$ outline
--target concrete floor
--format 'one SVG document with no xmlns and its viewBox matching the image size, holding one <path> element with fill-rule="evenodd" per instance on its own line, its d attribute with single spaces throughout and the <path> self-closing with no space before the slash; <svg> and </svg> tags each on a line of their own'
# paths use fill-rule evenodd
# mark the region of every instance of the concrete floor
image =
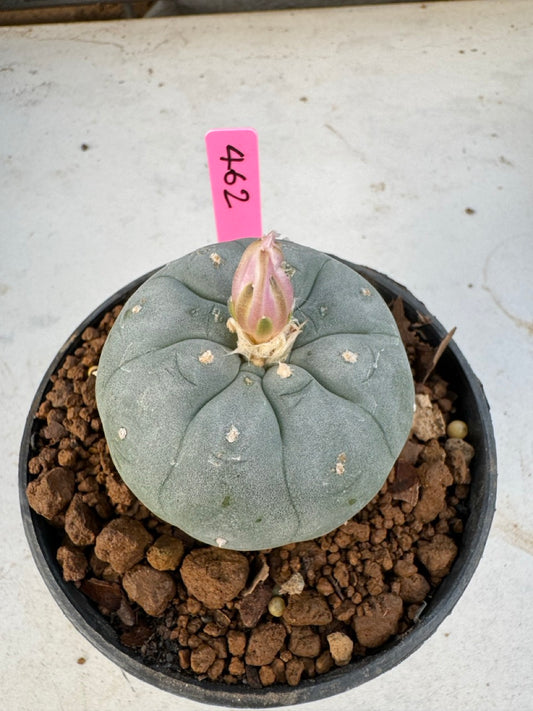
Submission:
<svg viewBox="0 0 533 711">
<path fill-rule="evenodd" d="M 533 234 L 533 6 L 529 0 L 479 0 L 454 2 L 155 19 L 120 22 L 0 28 L 1 161 L 0 360 L 1 425 L 0 570 L 0 698 L 6 711 L 202 709 L 200 704 L 173 697 L 127 675 L 96 651 L 66 620 L 45 587 L 30 556 L 20 522 L 17 483 L 18 449 L 28 406 L 50 360 L 74 328 L 101 301 L 140 274 L 216 239 L 203 143 L 204 132 L 215 126 L 255 126 L 260 136 L 264 226 L 302 243 L 376 268 L 408 286 L 447 327 L 457 326 L 456 340 L 483 383 L 492 411 L 498 446 L 500 481 L 496 516 L 482 562 L 453 613 L 423 647 L 395 669 L 353 691 L 305 707 L 310 710 L 426 711 L 533 710 L 532 642 L 533 552 L 531 399 L 533 315 Z"/>
</svg>

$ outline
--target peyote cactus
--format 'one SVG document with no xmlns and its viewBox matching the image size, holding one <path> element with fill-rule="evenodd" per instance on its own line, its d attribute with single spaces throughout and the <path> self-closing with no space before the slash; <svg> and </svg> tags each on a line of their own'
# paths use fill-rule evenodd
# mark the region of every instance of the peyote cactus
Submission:
<svg viewBox="0 0 533 711">
<path fill-rule="evenodd" d="M 242 240 L 205 247 L 171 263 L 147 280 L 126 303 L 106 342 L 98 368 L 96 391 L 98 406 L 112 458 L 127 485 L 153 513 L 206 543 L 241 550 L 263 549 L 317 537 L 336 528 L 367 504 L 380 489 L 410 433 L 414 398 L 410 368 L 394 320 L 377 291 L 355 271 L 331 257 L 295 243 L 283 242 L 284 263 L 272 234 L 262 241 Z M 260 294 L 255 268 L 269 274 L 261 297 L 272 311 L 265 315 L 252 299 Z M 237 271 L 232 295 L 232 280 L 245 250 L 251 244 L 243 260 L 255 262 Z M 282 346 L 269 349 L 268 344 L 281 337 Z"/>
</svg>

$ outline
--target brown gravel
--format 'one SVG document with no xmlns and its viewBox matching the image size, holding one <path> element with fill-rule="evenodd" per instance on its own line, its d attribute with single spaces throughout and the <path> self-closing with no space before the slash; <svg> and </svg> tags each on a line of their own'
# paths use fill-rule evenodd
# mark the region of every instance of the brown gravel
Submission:
<svg viewBox="0 0 533 711">
<path fill-rule="evenodd" d="M 267 622 L 258 626 L 251 632 L 245 655 L 245 663 L 255 666 L 261 666 L 270 664 L 281 649 L 287 634 L 286 628 L 283 624 L 275 622 Z"/>
<path fill-rule="evenodd" d="M 326 636 L 333 660 L 337 666 L 343 666 L 347 664 L 351 661 L 354 644 L 351 638 L 343 632 L 334 632 Z"/>
<path fill-rule="evenodd" d="M 176 583 L 170 574 L 153 568 L 149 565 L 138 564 L 126 571 L 122 580 L 122 584 L 131 601 L 138 603 L 148 615 L 157 617 L 163 614 L 168 605 L 173 599 L 176 593 Z"/>
<path fill-rule="evenodd" d="M 38 513 L 48 519 L 52 519 L 60 513 L 70 502 L 74 494 L 75 482 L 75 478 L 73 472 L 68 469 L 60 467 L 55 467 L 50 470 L 44 471 L 34 480 L 29 483 L 27 487 L 27 496 L 31 507 Z"/>
<path fill-rule="evenodd" d="M 413 432 L 381 491 L 359 514 L 325 537 L 260 553 L 244 553 L 207 547 L 153 516 L 133 495 L 114 469 L 101 428 L 94 396 L 94 378 L 88 371 L 97 364 L 104 340 L 120 308 L 106 315 L 99 325 L 84 330 L 81 345 L 63 361 L 37 413 L 35 445 L 28 467 L 31 479 L 26 491 L 30 505 L 64 536 L 56 553 L 65 579 L 80 588 L 117 629 L 124 644 L 135 648 L 147 663 L 230 684 L 243 683 L 255 687 L 299 683 L 370 654 L 388 641 L 408 631 L 455 560 L 466 514 L 473 448 L 467 441 L 445 438 L 445 424 L 454 417 L 455 394 L 438 374 L 428 375 L 436 352 L 406 320 L 399 300 L 392 306 L 413 368 L 419 408 Z M 286 606 L 281 618 L 272 617 L 267 608 L 272 595 L 282 596 Z"/>
<path fill-rule="evenodd" d="M 305 591 L 298 595 L 290 596 L 287 607 L 283 615 L 283 619 L 290 625 L 297 626 L 320 625 L 328 625 L 332 620 L 332 612 L 328 603 L 327 599 L 318 593 Z"/>
<path fill-rule="evenodd" d="M 374 648 L 383 644 L 393 635 L 397 634 L 399 630 L 399 623 L 403 613 L 403 601 L 400 596 L 392 593 L 383 593 L 364 602 L 360 608 L 361 614 L 354 619 L 354 628 L 358 642 L 365 647 Z"/>
<path fill-rule="evenodd" d="M 181 566 L 181 576 L 189 594 L 192 595 L 205 604 L 207 608 L 216 609 L 235 599 L 244 587 L 248 578 L 249 564 L 245 555 L 236 551 L 213 548 L 196 548 L 186 556 Z"/>
<path fill-rule="evenodd" d="M 303 657 L 318 657 L 321 651 L 321 642 L 320 635 L 310 626 L 294 627 L 291 633 L 288 648 L 290 652 L 296 656 Z"/>
<path fill-rule="evenodd" d="M 149 564 L 154 568 L 158 570 L 175 570 L 179 565 L 184 555 L 185 547 L 183 541 L 168 534 L 164 534 L 158 538 L 155 542 L 147 551 L 146 556 Z"/>
<path fill-rule="evenodd" d="M 146 548 L 152 541 L 152 537 L 147 531 L 141 522 L 125 517 L 121 517 L 113 520 L 102 528 L 96 539 L 94 552 L 100 560 L 110 563 L 111 567 L 118 573 L 124 573 L 143 558 Z"/>
</svg>

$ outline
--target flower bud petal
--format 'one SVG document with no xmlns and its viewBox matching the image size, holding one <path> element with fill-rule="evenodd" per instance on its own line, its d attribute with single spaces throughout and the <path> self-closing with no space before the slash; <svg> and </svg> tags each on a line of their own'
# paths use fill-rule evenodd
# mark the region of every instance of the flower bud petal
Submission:
<svg viewBox="0 0 533 711">
<path fill-rule="evenodd" d="M 230 311 L 239 325 L 254 343 L 263 343 L 272 339 L 284 329 L 289 321 L 293 307 L 294 296 L 291 282 L 282 267 L 283 252 L 276 242 L 276 233 L 272 232 L 264 237 L 251 243 L 244 252 L 234 275 Z"/>
</svg>

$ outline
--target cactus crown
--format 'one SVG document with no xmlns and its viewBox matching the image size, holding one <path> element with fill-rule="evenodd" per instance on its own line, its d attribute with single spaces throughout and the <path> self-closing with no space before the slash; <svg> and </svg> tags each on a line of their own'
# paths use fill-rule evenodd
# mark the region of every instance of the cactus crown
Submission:
<svg viewBox="0 0 533 711">
<path fill-rule="evenodd" d="M 237 334 L 237 347 L 235 352 L 241 354 L 255 365 L 261 366 L 284 361 L 287 357 L 297 336 L 301 330 L 301 326 L 291 317 L 294 306 L 294 293 L 290 279 L 283 267 L 283 252 L 276 241 L 277 233 L 272 232 L 251 243 L 244 252 L 234 275 L 232 286 L 232 293 L 228 305 L 231 316 L 227 324 L 230 331 Z"/>
</svg>

